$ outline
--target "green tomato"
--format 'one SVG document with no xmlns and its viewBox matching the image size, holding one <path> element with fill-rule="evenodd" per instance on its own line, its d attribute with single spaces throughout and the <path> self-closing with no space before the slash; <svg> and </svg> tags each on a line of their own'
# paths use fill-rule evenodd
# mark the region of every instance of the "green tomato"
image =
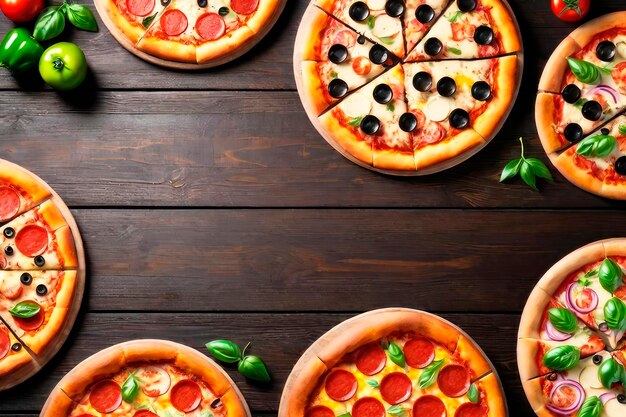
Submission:
<svg viewBox="0 0 626 417">
<path fill-rule="evenodd" d="M 87 63 L 86 58 L 82 50 L 74 44 L 67 42 L 61 42 L 51 46 L 43 52 L 39 64 L 39 69 L 41 76 L 46 83 L 57 90 L 70 90 L 79 86 L 85 79 L 87 72 Z"/>
</svg>

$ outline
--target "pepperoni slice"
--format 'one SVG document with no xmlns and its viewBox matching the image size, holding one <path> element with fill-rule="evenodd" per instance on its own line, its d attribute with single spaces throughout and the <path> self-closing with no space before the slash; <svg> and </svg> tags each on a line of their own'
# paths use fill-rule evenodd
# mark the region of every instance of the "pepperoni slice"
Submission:
<svg viewBox="0 0 626 417">
<path fill-rule="evenodd" d="M 356 367 L 364 374 L 370 376 L 379 373 L 385 366 L 387 357 L 385 352 L 381 346 L 377 343 L 370 343 L 359 349 L 356 359 Z"/>
<path fill-rule="evenodd" d="M 23 330 L 26 331 L 33 331 L 39 329 L 43 324 L 45 320 L 45 313 L 43 308 L 40 308 L 39 312 L 31 318 L 23 318 L 13 317 L 15 324 Z"/>
<path fill-rule="evenodd" d="M 186 30 L 188 26 L 188 21 L 186 15 L 181 11 L 177 9 L 170 9 L 163 14 L 160 19 L 160 23 L 162 28 L 166 35 L 171 36 L 178 36 Z"/>
<path fill-rule="evenodd" d="M 162 368 L 155 366 L 149 366 L 138 369 L 137 376 L 142 383 L 142 391 L 149 397 L 158 397 L 165 394 L 170 389 L 171 379 L 168 373 Z"/>
<path fill-rule="evenodd" d="M 472 403 L 463 403 L 456 411 L 454 417 L 487 417 L 487 409 L 479 405 Z"/>
<path fill-rule="evenodd" d="M 349 30 L 341 30 L 336 34 L 334 39 L 334 43 L 343 45 L 350 50 L 356 43 L 357 39 L 357 34 Z"/>
<path fill-rule="evenodd" d="M 3 185 L 0 189 L 0 222 L 6 221 L 14 217 L 18 213 L 20 206 L 20 200 L 19 196 L 16 191 Z"/>
<path fill-rule="evenodd" d="M 335 417 L 335 413 L 329 408 L 325 406 L 321 405 L 310 408 L 306 413 L 306 417 Z"/>
<path fill-rule="evenodd" d="M 219 15 L 215 13 L 205 13 L 197 19 L 195 28 L 198 34 L 203 38 L 210 41 L 215 40 L 221 38 L 225 34 L 226 30 L 226 25 L 224 19 Z"/>
<path fill-rule="evenodd" d="M 153 10 L 155 6 L 155 0 L 126 0 L 126 4 L 128 9 L 130 13 L 137 16 L 144 17 L 150 14 Z"/>
<path fill-rule="evenodd" d="M 447 417 L 447 413 L 445 405 L 441 399 L 433 395 L 426 395 L 419 398 L 415 403 L 413 407 L 413 417 Z"/>
<path fill-rule="evenodd" d="M 386 413 L 385 409 L 383 405 L 380 401 L 375 398 L 371 397 L 365 397 L 356 401 L 353 406 L 351 414 L 352 417 L 385 417 Z"/>
<path fill-rule="evenodd" d="M 247 15 L 251 14 L 257 10 L 259 4 L 259 0 L 231 0 L 230 4 L 232 10 L 239 14 Z"/>
<path fill-rule="evenodd" d="M 36 225 L 27 225 L 18 232 L 15 239 L 15 243 L 18 250 L 24 255 L 30 257 L 34 257 L 43 254 L 48 246 L 48 232 L 44 227 Z"/>
<path fill-rule="evenodd" d="M 112 380 L 105 380 L 98 383 L 93 387 L 89 396 L 89 400 L 92 407 L 97 411 L 101 413 L 110 413 L 116 410 L 122 403 L 122 394 L 120 386 Z"/>
<path fill-rule="evenodd" d="M 345 401 L 353 397 L 357 390 L 358 384 L 354 375 L 350 372 L 340 369 L 338 369 L 331 372 L 327 377 L 325 383 L 325 390 L 329 396 L 331 398 L 336 401 Z"/>
<path fill-rule="evenodd" d="M 357 75 L 364 76 L 370 73 L 372 66 L 372 62 L 366 57 L 358 57 L 353 60 L 352 66 L 353 70 Z"/>
<path fill-rule="evenodd" d="M 97 417 L 92 415 L 92 414 L 82 414 L 76 417 Z"/>
<path fill-rule="evenodd" d="M 401 372 L 394 372 L 386 375 L 382 380 L 380 384 L 380 392 L 383 399 L 387 402 L 393 405 L 406 401 L 411 396 L 412 390 L 412 385 L 411 381 L 407 375 Z"/>
<path fill-rule="evenodd" d="M 455 398 L 464 395 L 469 389 L 471 381 L 470 380 L 470 375 L 468 371 L 464 366 L 458 365 L 447 365 L 439 372 L 437 380 L 439 388 L 443 393 L 449 397 Z"/>
<path fill-rule="evenodd" d="M 435 354 L 435 345 L 428 339 L 420 337 L 418 338 L 414 338 L 406 342 L 403 348 L 407 364 L 412 367 L 421 369 L 429 365 L 434 360 Z"/>
<path fill-rule="evenodd" d="M 148 410 L 140 410 L 135 413 L 133 417 L 160 417 L 156 414 Z"/>
<path fill-rule="evenodd" d="M 7 331 L 2 329 L 0 331 L 0 359 L 2 359 L 7 356 L 10 350 L 11 346 L 11 342 Z M 318 416 L 321 417 L 323 416 Z"/>
<path fill-rule="evenodd" d="M 170 395 L 170 400 L 173 406 L 178 410 L 184 413 L 192 412 L 199 406 L 202 400 L 202 392 L 197 383 L 191 380 L 183 380 L 176 384 L 172 389 Z"/>
</svg>

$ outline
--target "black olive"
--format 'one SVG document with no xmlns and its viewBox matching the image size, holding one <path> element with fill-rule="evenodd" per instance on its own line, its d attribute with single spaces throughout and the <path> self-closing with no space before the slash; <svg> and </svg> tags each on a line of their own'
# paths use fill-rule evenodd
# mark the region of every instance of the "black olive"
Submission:
<svg viewBox="0 0 626 417">
<path fill-rule="evenodd" d="M 393 93 L 392 88 L 385 84 L 380 84 L 375 87 L 373 92 L 373 96 L 376 102 L 382 104 L 386 104 L 390 102 L 393 98 Z"/>
<path fill-rule="evenodd" d="M 618 394 L 617 397 L 617 401 L 621 404 L 626 404 L 626 395 L 622 394 Z"/>
<path fill-rule="evenodd" d="M 197 0 L 197 3 L 199 7 L 203 7 L 202 8 L 207 6 L 208 2 L 208 0 Z"/>
<path fill-rule="evenodd" d="M 400 17 L 405 12 L 406 8 L 405 4 L 403 0 L 388 0 L 385 6 L 385 10 L 388 15 L 392 17 Z"/>
<path fill-rule="evenodd" d="M 603 61 L 608 62 L 612 61 L 615 56 L 616 52 L 616 47 L 614 43 L 610 41 L 606 40 L 598 43 L 596 50 L 596 54 L 599 59 Z"/>
<path fill-rule="evenodd" d="M 389 52 L 383 47 L 379 45 L 373 45 L 369 52 L 369 59 L 375 64 L 381 65 L 385 63 L 389 58 Z"/>
<path fill-rule="evenodd" d="M 369 6 L 368 8 L 367 4 L 361 1 L 357 1 L 350 6 L 349 11 L 349 15 L 354 21 L 361 22 L 365 20 L 369 17 L 370 13 Z"/>
<path fill-rule="evenodd" d="M 41 267 L 45 265 L 45 260 L 43 256 L 39 255 L 34 258 L 34 262 L 36 266 Z"/>
<path fill-rule="evenodd" d="M 458 108 L 451 112 L 449 117 L 450 125 L 454 128 L 458 129 L 462 129 L 466 128 L 469 124 L 470 119 L 468 112 L 462 109 Z"/>
<path fill-rule="evenodd" d="M 489 99 L 492 95 L 490 86 L 487 82 L 483 81 L 477 81 L 472 85 L 471 92 L 473 98 L 480 101 L 485 101 Z"/>
<path fill-rule="evenodd" d="M 564 133 L 563 131 L 564 136 L 567 140 L 571 142 L 575 142 L 579 141 L 582 137 L 583 135 L 583 131 L 581 126 L 575 123 L 569 123 L 564 129 Z"/>
<path fill-rule="evenodd" d="M 603 322 L 599 324 L 598 329 L 602 332 L 607 332 L 609 328 L 608 329 L 608 324 L 605 322 Z"/>
<path fill-rule="evenodd" d="M 328 86 L 328 90 L 331 97 L 336 98 L 341 98 L 345 96 L 348 92 L 349 88 L 347 83 L 340 79 L 336 78 L 331 81 Z"/>
<path fill-rule="evenodd" d="M 601 355 L 594 355 L 592 359 L 593 363 L 596 365 L 600 365 L 603 361 L 603 359 Z"/>
<path fill-rule="evenodd" d="M 15 231 L 13 228 L 9 227 L 8 227 L 6 228 L 5 228 L 3 233 L 6 239 L 12 239 L 15 235 Z"/>
<path fill-rule="evenodd" d="M 589 120 L 594 121 L 599 120 L 602 116 L 602 108 L 601 104 L 593 100 L 591 100 L 584 103 L 582 107 L 582 116 Z"/>
<path fill-rule="evenodd" d="M 171 1 L 172 0 L 161 0 L 161 5 L 165 7 L 169 5 Z"/>
<path fill-rule="evenodd" d="M 483 25 L 476 28 L 473 37 L 476 43 L 480 45 L 488 45 L 492 43 L 494 39 L 494 33 L 492 29 L 487 26 Z"/>
<path fill-rule="evenodd" d="M 349 53 L 347 47 L 341 44 L 334 44 L 329 48 L 328 55 L 329 60 L 333 63 L 338 64 L 342 63 L 348 59 Z"/>
<path fill-rule="evenodd" d="M 442 43 L 439 39 L 435 38 L 429 38 L 425 43 L 424 48 L 425 52 L 429 55 L 432 56 L 436 56 L 440 54 L 443 48 L 443 44 Z"/>
<path fill-rule="evenodd" d="M 46 295 L 48 291 L 47 287 L 43 284 L 39 284 L 36 288 L 36 291 L 37 295 L 42 296 Z"/>
<path fill-rule="evenodd" d="M 21 350 L 22 349 L 22 345 L 19 343 L 15 343 L 11 346 L 11 350 L 15 352 L 17 352 Z"/>
<path fill-rule="evenodd" d="M 25 285 L 31 285 L 32 281 L 32 275 L 28 273 L 23 273 L 22 275 L 21 273 L 20 279 L 21 283 Z"/>
<path fill-rule="evenodd" d="M 559 376 L 555 373 L 550 373 L 549 375 L 548 373 L 547 379 L 550 381 L 555 381 L 558 377 Z"/>
<path fill-rule="evenodd" d="M 399 119 L 399 125 L 402 130 L 409 133 L 413 131 L 417 128 L 417 119 L 415 115 L 412 113 L 408 112 L 403 114 L 402 114 Z"/>
<path fill-rule="evenodd" d="M 13 247 L 9 246 L 7 246 L 4 250 L 4 251 L 7 256 L 12 256 L 14 254 L 14 250 Z"/>
<path fill-rule="evenodd" d="M 456 91 L 457 87 L 455 81 L 450 77 L 445 76 L 440 79 L 437 83 L 437 90 L 440 95 L 445 97 L 449 97 L 453 95 Z"/>
<path fill-rule="evenodd" d="M 218 14 L 221 16 L 225 16 L 229 14 L 230 13 L 230 9 L 227 7 L 220 7 L 218 11 Z"/>
<path fill-rule="evenodd" d="M 373 135 L 377 133 L 380 129 L 381 125 L 379 119 L 372 115 L 368 115 L 363 118 L 361 122 L 360 127 L 363 132 L 368 135 Z"/>
<path fill-rule="evenodd" d="M 579 100 L 581 96 L 581 91 L 579 87 L 574 84 L 568 84 L 562 91 L 561 95 L 565 102 L 572 104 L 576 103 Z"/>
<path fill-rule="evenodd" d="M 468 12 L 472 11 L 476 8 L 477 4 L 477 0 L 457 0 L 457 5 L 459 9 L 463 12 Z"/>
<path fill-rule="evenodd" d="M 214 400 L 210 405 L 211 408 L 215 409 L 221 406 L 222 404 L 221 399 L 217 398 L 219 399 Z"/>
<path fill-rule="evenodd" d="M 425 24 L 429 23 L 434 19 L 435 15 L 435 11 L 431 6 L 426 4 L 421 4 L 416 10 L 415 14 L 416 18 L 420 23 Z"/>
<path fill-rule="evenodd" d="M 429 73 L 424 71 L 419 71 L 413 78 L 413 85 L 418 91 L 423 92 L 429 91 L 432 87 L 433 82 L 432 77 Z"/>
<path fill-rule="evenodd" d="M 365 44 L 366 40 L 365 36 L 361 35 L 360 34 L 357 38 L 357 43 L 361 44 L 361 45 Z"/>
<path fill-rule="evenodd" d="M 621 156 L 616 160 L 615 165 L 615 169 L 618 174 L 624 176 L 626 176 L 626 156 Z"/>
<path fill-rule="evenodd" d="M 609 135 L 610 131 L 608 128 L 602 128 L 601 130 L 601 134 L 604 135 Z"/>
</svg>

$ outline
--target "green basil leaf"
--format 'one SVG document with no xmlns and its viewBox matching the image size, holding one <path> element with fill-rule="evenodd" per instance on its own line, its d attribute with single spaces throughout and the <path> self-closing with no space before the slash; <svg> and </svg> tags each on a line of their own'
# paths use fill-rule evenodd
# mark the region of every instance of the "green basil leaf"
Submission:
<svg viewBox="0 0 626 417">
<path fill-rule="evenodd" d="M 420 376 L 418 382 L 418 386 L 421 390 L 429 387 L 436 381 L 438 373 L 445 363 L 445 358 L 437 361 L 432 362 L 429 366 L 426 367 Z"/>
<path fill-rule="evenodd" d="M 393 103 L 389 103 L 386 107 L 387 110 L 391 112 L 395 111 L 395 105 L 394 107 Z"/>
<path fill-rule="evenodd" d="M 607 301 L 604 307 L 604 312 L 605 320 L 609 328 L 613 330 L 622 331 L 626 330 L 626 304 L 618 298 L 614 297 Z"/>
<path fill-rule="evenodd" d="M 580 81 L 587 84 L 597 84 L 600 80 L 600 72 L 597 66 L 591 63 L 573 58 L 568 57 L 567 60 L 570 68 L 575 77 Z"/>
<path fill-rule="evenodd" d="M 330 75 L 333 79 L 338 77 L 338 73 L 335 71 L 331 71 Z"/>
<path fill-rule="evenodd" d="M 17 304 L 12 308 L 8 311 L 13 317 L 25 319 L 32 318 L 40 312 L 41 308 L 36 302 L 32 301 L 24 301 Z"/>
<path fill-rule="evenodd" d="M 380 386 L 379 382 L 377 380 L 373 379 L 369 379 L 365 382 L 370 386 L 374 388 L 379 388 Z"/>
<path fill-rule="evenodd" d="M 549 319 L 550 323 L 559 331 L 564 333 L 571 334 L 575 333 L 578 329 L 578 320 L 574 314 L 567 309 L 561 308 L 552 308 L 548 310 Z"/>
<path fill-rule="evenodd" d="M 610 389 L 613 384 L 621 381 L 623 375 L 624 369 L 622 365 L 618 363 L 615 359 L 609 358 L 603 362 L 600 366 L 598 370 L 598 376 L 600 381 L 604 387 Z"/>
<path fill-rule="evenodd" d="M 348 411 L 348 413 L 344 413 L 337 416 L 338 417 L 351 417 L 351 415 Z"/>
<path fill-rule="evenodd" d="M 457 55 L 461 55 L 462 53 L 461 49 L 454 47 L 447 47 L 446 49 L 451 53 Z"/>
<path fill-rule="evenodd" d="M 134 372 L 127 377 L 121 388 L 122 393 L 122 397 L 125 402 L 132 404 L 136 397 L 139 392 L 139 385 Z"/>
<path fill-rule="evenodd" d="M 589 156 L 592 154 L 594 145 L 595 145 L 595 140 L 594 142 L 593 137 L 588 137 L 583 140 L 578 144 L 576 149 L 576 153 L 583 156 Z"/>
<path fill-rule="evenodd" d="M 245 377 L 250 379 L 259 381 L 264 382 L 269 382 L 271 378 L 268 371 L 266 366 L 262 359 L 256 356 L 248 355 L 243 358 L 239 363 L 238 367 L 238 371 Z"/>
<path fill-rule="evenodd" d="M 516 159 L 511 161 L 507 163 L 503 170 L 499 181 L 502 182 L 506 180 L 510 179 L 516 176 L 519 172 L 522 162 L 522 158 Z"/>
<path fill-rule="evenodd" d="M 371 15 L 367 20 L 367 25 L 369 30 L 373 30 L 375 26 L 375 17 Z"/>
<path fill-rule="evenodd" d="M 615 137 L 610 135 L 598 135 L 597 138 L 595 150 L 595 155 L 601 157 L 605 157 L 609 155 L 613 150 L 617 144 L 617 141 Z"/>
<path fill-rule="evenodd" d="M 549 170 L 545 164 L 540 160 L 536 158 L 525 158 L 525 162 L 530 165 L 536 177 L 542 178 L 551 181 L 553 180 L 552 176 Z"/>
<path fill-rule="evenodd" d="M 47 8 L 42 12 L 37 21 L 34 28 L 33 35 L 36 40 L 41 42 L 49 40 L 58 36 L 64 31 L 65 25 L 65 16 L 60 6 L 52 6 Z"/>
<path fill-rule="evenodd" d="M 208 350 L 212 356 L 219 360 L 223 362 L 230 363 L 235 363 L 241 360 L 242 356 L 242 353 L 239 347 L 234 343 L 230 341 L 226 340 L 215 340 L 210 342 L 205 345 Z"/>
<path fill-rule="evenodd" d="M 520 176 L 524 182 L 534 190 L 538 191 L 536 184 L 536 176 L 533 169 L 531 165 L 524 160 L 521 165 L 520 170 Z"/>
<path fill-rule="evenodd" d="M 622 270 L 620 266 L 614 261 L 612 259 L 606 258 L 602 263 L 598 271 L 598 275 L 600 283 L 604 289 L 613 294 L 617 288 L 622 285 Z"/>
<path fill-rule="evenodd" d="M 359 116 L 350 119 L 348 124 L 353 127 L 357 127 L 360 126 L 361 122 L 362 121 L 364 117 L 363 116 Z"/>
<path fill-rule="evenodd" d="M 451 23 L 454 23 L 462 16 L 462 12 L 459 10 L 448 17 L 447 16 L 447 20 Z"/>
<path fill-rule="evenodd" d="M 392 406 L 387 409 L 387 413 L 394 416 L 403 417 L 407 415 L 407 410 L 398 404 Z"/>
<path fill-rule="evenodd" d="M 577 365 L 580 359 L 580 349 L 570 345 L 562 345 L 550 349 L 544 356 L 542 361 L 545 366 L 553 370 L 562 371 L 568 370 Z"/>
<path fill-rule="evenodd" d="M 97 22 L 91 10 L 87 6 L 79 4 L 73 4 L 67 3 L 66 13 L 70 23 L 79 29 L 87 31 L 96 32 L 98 31 L 98 27 Z"/>
<path fill-rule="evenodd" d="M 469 389 L 467 394 L 468 398 L 472 403 L 477 404 L 478 404 L 479 400 L 479 392 L 475 383 L 472 383 Z"/>
<path fill-rule="evenodd" d="M 618 129 L 619 133 L 622 135 L 626 135 L 626 125 L 620 125 Z"/>
<path fill-rule="evenodd" d="M 153 15 L 145 17 L 142 21 L 142 26 L 147 29 L 148 29 L 158 14 L 158 12 L 157 12 L 153 14 Z"/>
<path fill-rule="evenodd" d="M 603 408 L 602 402 L 599 397 L 595 396 L 591 396 L 586 399 L 583 403 L 576 416 L 577 417 L 599 417 L 602 412 Z"/>
<path fill-rule="evenodd" d="M 389 342 L 388 346 L 387 351 L 391 360 L 397 365 L 403 368 L 406 366 L 406 362 L 404 354 L 401 348 L 397 344 L 393 342 Z"/>
<path fill-rule="evenodd" d="M 592 282 L 588 279 L 585 278 L 577 280 L 577 282 L 581 285 L 586 287 L 590 285 L 591 283 Z"/>
<path fill-rule="evenodd" d="M 597 274 L 598 273 L 598 269 L 593 269 L 584 274 L 584 278 L 588 278 L 593 276 Z"/>
<path fill-rule="evenodd" d="M 590 100 L 586 99 L 587 98 L 580 98 L 575 104 L 574 102 L 574 106 L 579 109 L 582 109 L 583 105 Z"/>
</svg>

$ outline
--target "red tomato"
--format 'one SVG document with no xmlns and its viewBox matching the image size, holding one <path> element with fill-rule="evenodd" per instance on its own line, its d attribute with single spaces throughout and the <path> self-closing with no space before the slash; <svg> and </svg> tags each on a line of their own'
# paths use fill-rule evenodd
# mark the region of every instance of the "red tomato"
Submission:
<svg viewBox="0 0 626 417">
<path fill-rule="evenodd" d="M 580 20 L 587 15 L 590 5 L 590 0 L 551 0 L 551 7 L 554 14 L 556 16 L 560 19 L 567 22 L 575 22 Z"/>
<path fill-rule="evenodd" d="M 40 14 L 44 7 L 45 0 L 0 0 L 0 9 L 8 19 L 14 22 L 27 22 L 32 20 Z"/>
</svg>

